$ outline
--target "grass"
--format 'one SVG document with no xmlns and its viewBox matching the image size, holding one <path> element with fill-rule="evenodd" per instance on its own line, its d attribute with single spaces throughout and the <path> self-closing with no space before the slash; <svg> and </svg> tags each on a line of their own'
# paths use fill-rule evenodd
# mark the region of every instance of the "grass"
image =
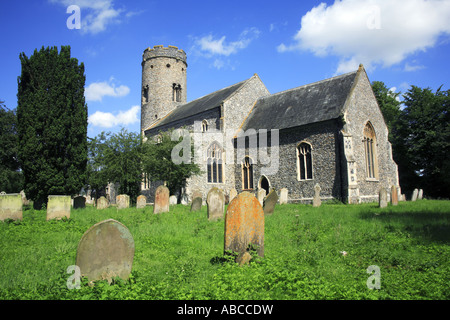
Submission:
<svg viewBox="0 0 450 320">
<path fill-rule="evenodd" d="M 381 209 L 375 204 L 350 205 L 324 204 L 318 208 L 299 204 L 277 205 L 274 214 L 265 218 L 265 256 L 259 262 L 241 266 L 224 258 L 223 251 L 224 220 L 213 222 L 207 220 L 205 207 L 199 212 L 191 213 L 188 206 L 171 206 L 171 212 L 154 216 L 151 206 L 144 209 L 131 208 L 118 211 L 115 207 L 99 211 L 94 208 L 72 210 L 70 219 L 45 221 L 45 211 L 24 210 L 24 220 L 0 222 L 0 299 L 176 299 L 201 299 L 224 300 L 230 299 L 279 300 L 342 299 L 446 300 L 450 298 L 448 288 L 450 277 L 450 201 L 421 200 L 414 202 L 402 202 L 398 205 Z M 84 232 L 95 223 L 109 218 L 116 219 L 128 227 L 135 241 L 135 254 L 132 273 L 128 282 L 117 279 L 111 286 L 105 281 L 98 281 L 95 286 L 90 286 L 82 279 L 81 289 L 67 289 L 67 280 L 71 275 L 66 272 L 68 266 L 75 264 L 77 245 Z M 381 288 L 372 290 L 367 288 L 367 268 L 372 265 L 379 266 L 381 275 Z"/>
</svg>

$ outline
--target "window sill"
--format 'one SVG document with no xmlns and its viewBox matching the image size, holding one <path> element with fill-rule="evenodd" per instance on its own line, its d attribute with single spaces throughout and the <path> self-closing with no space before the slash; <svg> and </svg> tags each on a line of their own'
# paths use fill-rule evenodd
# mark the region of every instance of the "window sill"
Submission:
<svg viewBox="0 0 450 320">
<path fill-rule="evenodd" d="M 250 192 L 255 190 L 253 189 L 242 189 L 242 191 L 247 191 Z"/>
<path fill-rule="evenodd" d="M 369 182 L 379 182 L 379 179 L 377 178 L 366 178 L 366 181 Z"/>
</svg>

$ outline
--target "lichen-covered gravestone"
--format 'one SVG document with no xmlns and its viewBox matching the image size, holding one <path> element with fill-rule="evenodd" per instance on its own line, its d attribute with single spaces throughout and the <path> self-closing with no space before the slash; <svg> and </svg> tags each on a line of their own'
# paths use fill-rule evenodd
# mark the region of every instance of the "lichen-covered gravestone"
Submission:
<svg viewBox="0 0 450 320">
<path fill-rule="evenodd" d="M 380 208 L 384 208 L 387 207 L 387 193 L 386 189 L 382 187 L 379 192 L 379 206 Z"/>
<path fill-rule="evenodd" d="M 143 195 L 141 195 L 137 197 L 136 206 L 137 209 L 141 209 L 146 207 L 147 198 Z"/>
<path fill-rule="evenodd" d="M 71 197 L 70 196 L 58 195 L 49 195 L 48 198 L 47 211 L 47 215 L 46 219 L 48 220 L 55 219 L 60 219 L 64 217 L 69 218 L 70 218 L 71 201 Z"/>
<path fill-rule="evenodd" d="M 287 188 L 283 188 L 281 189 L 280 190 L 280 196 L 279 200 L 280 204 L 287 204 L 288 202 L 288 190 Z"/>
<path fill-rule="evenodd" d="M 19 194 L 0 194 L 0 221 L 3 221 L 7 219 L 22 220 L 23 216 L 22 205 L 23 207 L 22 196 Z"/>
<path fill-rule="evenodd" d="M 109 219 L 98 223 L 93 226 L 85 232 L 80 241 L 77 249 L 76 264 L 80 269 L 81 275 L 87 277 L 89 281 L 98 280 L 108 280 L 110 283 L 112 278 L 117 276 L 125 280 L 129 278 L 132 268 L 135 249 L 134 240 L 130 232 L 125 225 L 113 219 Z"/>
<path fill-rule="evenodd" d="M 87 199 L 83 196 L 76 196 L 78 197 L 74 197 L 73 202 L 73 208 L 76 209 L 80 209 L 85 208 L 86 200 Z"/>
<path fill-rule="evenodd" d="M 273 214 L 275 206 L 278 200 L 278 196 L 276 191 L 273 188 L 273 191 L 272 189 L 264 200 L 263 205 L 263 210 L 265 215 Z"/>
<path fill-rule="evenodd" d="M 121 194 L 121 195 L 116 196 L 116 199 L 117 209 L 122 209 L 129 208 L 130 204 L 130 198 L 129 196 L 125 194 Z"/>
<path fill-rule="evenodd" d="M 153 211 L 155 215 L 156 214 L 165 212 L 169 212 L 169 190 L 166 186 L 160 185 L 162 186 L 158 186 L 155 192 L 155 198 Z"/>
<path fill-rule="evenodd" d="M 392 186 L 391 189 L 391 204 L 395 206 L 396 205 L 398 205 L 399 198 L 398 195 L 398 191 L 396 186 Z"/>
<path fill-rule="evenodd" d="M 216 220 L 222 218 L 223 218 L 224 214 L 225 204 L 225 199 L 224 195 L 221 190 L 215 187 L 212 187 L 208 193 L 207 198 L 207 210 L 208 220 L 213 221 L 211 220 Z"/>
<path fill-rule="evenodd" d="M 97 209 L 105 209 L 109 207 L 109 201 L 103 196 L 101 196 L 101 197 L 97 199 Z"/>
<path fill-rule="evenodd" d="M 251 249 L 255 249 L 260 257 L 264 257 L 264 212 L 259 202 L 254 195 L 248 192 L 242 192 L 234 198 L 228 206 L 225 218 L 224 253 L 226 254 L 230 252 L 237 253 L 237 262 L 244 263 L 248 260 L 248 254 Z"/>
</svg>

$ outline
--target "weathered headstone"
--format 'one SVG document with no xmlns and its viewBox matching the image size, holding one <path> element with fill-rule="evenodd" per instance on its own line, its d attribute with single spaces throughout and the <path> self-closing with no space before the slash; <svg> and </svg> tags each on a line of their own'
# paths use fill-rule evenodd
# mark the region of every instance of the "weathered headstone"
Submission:
<svg viewBox="0 0 450 320">
<path fill-rule="evenodd" d="M 288 190 L 287 188 L 283 188 L 281 189 L 280 190 L 280 196 L 279 200 L 280 204 L 287 204 L 288 202 Z"/>
<path fill-rule="evenodd" d="M 260 203 L 260 204 L 262 207 L 264 203 L 264 199 L 266 195 L 266 191 L 265 189 L 262 189 L 258 190 L 257 194 L 257 198 Z"/>
<path fill-rule="evenodd" d="M 383 186 L 379 191 L 379 206 L 380 208 L 384 208 L 387 207 L 387 192 L 385 188 Z"/>
<path fill-rule="evenodd" d="M 419 189 L 418 195 L 417 199 L 420 200 L 424 199 L 423 198 L 423 189 Z"/>
<path fill-rule="evenodd" d="M 109 201 L 103 196 L 101 196 L 101 197 L 97 199 L 97 209 L 105 209 L 109 207 Z"/>
<path fill-rule="evenodd" d="M 46 219 L 48 220 L 53 219 L 60 219 L 64 217 L 69 218 L 70 218 L 71 202 L 71 198 L 70 196 L 58 195 L 49 195 L 48 198 L 47 211 L 47 215 Z"/>
<path fill-rule="evenodd" d="M 76 209 L 80 209 L 85 208 L 86 200 L 87 199 L 83 196 L 78 196 L 73 199 L 73 208 Z"/>
<path fill-rule="evenodd" d="M 255 249 L 260 257 L 264 257 L 264 212 L 259 202 L 254 195 L 248 192 L 242 192 L 234 198 L 228 206 L 225 218 L 224 253 L 228 251 L 234 252 L 238 254 L 238 263 L 245 263 L 249 261 L 249 249 Z"/>
<path fill-rule="evenodd" d="M 29 205 L 30 203 L 30 202 L 26 197 L 26 195 L 23 189 L 22 191 L 21 189 L 20 194 L 22 198 L 22 201 L 23 205 Z"/>
<path fill-rule="evenodd" d="M 23 212 L 22 208 L 23 204 L 21 194 L 4 194 L 0 194 L 0 221 L 3 221 L 7 219 L 22 220 L 23 216 Z"/>
<path fill-rule="evenodd" d="M 146 207 L 147 199 L 145 195 L 139 195 L 137 198 L 136 204 L 136 208 L 139 209 L 145 208 Z"/>
<path fill-rule="evenodd" d="M 223 218 L 224 214 L 225 204 L 225 199 L 224 195 L 221 190 L 216 187 L 212 187 L 208 193 L 207 198 L 207 211 L 208 219 L 211 220 L 216 220 L 222 218 Z"/>
<path fill-rule="evenodd" d="M 130 207 L 130 199 L 129 195 L 123 194 L 116 196 L 116 201 L 117 209 L 125 209 Z"/>
<path fill-rule="evenodd" d="M 278 197 L 277 193 L 273 188 L 265 198 L 264 197 L 263 206 L 263 210 L 265 215 L 273 214 L 275 206 L 278 201 Z"/>
<path fill-rule="evenodd" d="M 192 200 L 191 207 L 190 211 L 192 212 L 196 211 L 200 211 L 202 206 L 202 199 L 201 197 L 197 197 Z"/>
<path fill-rule="evenodd" d="M 412 196 L 411 201 L 416 201 L 418 196 L 418 189 L 414 189 L 413 192 Z"/>
<path fill-rule="evenodd" d="M 321 202 L 320 195 L 321 188 L 319 184 L 316 184 L 314 187 L 313 208 L 314 207 L 319 207 L 321 206 Z"/>
<path fill-rule="evenodd" d="M 192 195 L 192 199 L 194 199 L 198 197 L 202 198 L 202 193 L 200 191 L 196 190 L 195 190 Z"/>
<path fill-rule="evenodd" d="M 112 219 L 108 219 L 94 225 L 85 232 L 80 241 L 77 249 L 76 264 L 80 269 L 81 275 L 87 277 L 89 281 L 98 280 L 108 280 L 109 283 L 113 277 L 117 276 L 127 281 L 131 272 L 135 249 L 134 240 L 129 230 L 121 223 Z"/>
<path fill-rule="evenodd" d="M 237 196 L 237 190 L 234 188 L 232 188 L 229 193 L 229 203 L 231 203 L 231 202 L 234 198 L 235 197 Z"/>
<path fill-rule="evenodd" d="M 155 192 L 155 199 L 154 203 L 153 212 L 155 214 L 166 212 L 169 212 L 169 199 L 170 193 L 169 195 L 169 190 L 166 186 L 160 185 L 162 186 L 158 186 Z"/>
<path fill-rule="evenodd" d="M 176 205 L 177 203 L 177 196 L 173 195 L 169 197 L 169 204 L 172 205 Z"/>
<path fill-rule="evenodd" d="M 393 185 L 391 188 L 391 204 L 395 206 L 396 205 L 398 205 L 399 198 L 398 194 L 398 190 L 397 187 Z"/>
</svg>

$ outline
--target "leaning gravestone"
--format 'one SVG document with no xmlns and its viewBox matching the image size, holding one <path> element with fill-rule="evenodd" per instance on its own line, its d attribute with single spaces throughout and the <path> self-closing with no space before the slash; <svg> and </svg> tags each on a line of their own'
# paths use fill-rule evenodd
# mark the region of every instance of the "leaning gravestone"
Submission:
<svg viewBox="0 0 450 320">
<path fill-rule="evenodd" d="M 192 212 L 196 211 L 200 211 L 202 206 L 202 198 L 200 197 L 196 197 L 192 200 L 191 207 L 190 211 Z"/>
<path fill-rule="evenodd" d="M 141 209 L 146 207 L 147 199 L 144 195 L 141 195 L 137 197 L 136 206 L 137 209 Z"/>
<path fill-rule="evenodd" d="M 277 193 L 273 188 L 266 197 L 264 199 L 263 204 L 263 208 L 264 214 L 268 215 L 273 213 L 274 211 L 275 206 L 278 201 L 278 197 Z"/>
<path fill-rule="evenodd" d="M 169 190 L 166 186 L 160 185 L 162 186 L 158 186 L 155 192 L 155 198 L 153 212 L 155 214 L 166 212 L 169 212 Z"/>
<path fill-rule="evenodd" d="M 105 209 L 109 207 L 109 201 L 103 196 L 101 196 L 101 197 L 97 199 L 97 209 Z"/>
<path fill-rule="evenodd" d="M 397 187 L 393 185 L 391 188 L 391 204 L 395 206 L 396 205 L 398 205 L 398 202 L 399 200 Z"/>
<path fill-rule="evenodd" d="M 280 204 L 287 204 L 288 202 L 288 190 L 287 188 L 284 188 L 280 189 L 280 200 L 279 198 Z"/>
<path fill-rule="evenodd" d="M 418 196 L 418 189 L 414 189 L 412 196 L 411 201 L 416 201 Z"/>
<path fill-rule="evenodd" d="M 85 208 L 86 200 L 87 199 L 83 196 L 78 196 L 73 199 L 73 208 L 76 209 L 80 209 Z"/>
<path fill-rule="evenodd" d="M 387 193 L 386 189 L 382 187 L 379 191 L 379 207 L 382 208 L 383 208 L 387 207 Z"/>
<path fill-rule="evenodd" d="M 135 247 L 133 238 L 129 230 L 121 223 L 113 219 L 109 219 L 98 223 L 93 226 L 85 232 L 80 241 L 77 249 L 76 264 L 80 269 L 81 275 L 87 277 L 89 281 L 98 280 L 108 280 L 109 283 L 113 277 L 117 276 L 125 280 L 128 279 L 132 269 Z"/>
<path fill-rule="evenodd" d="M 265 189 L 262 189 L 258 190 L 257 194 L 257 198 L 260 203 L 260 204 L 262 207 L 264 203 L 264 199 L 266 195 L 266 191 Z"/>
<path fill-rule="evenodd" d="M 423 198 L 423 189 L 419 189 L 418 195 L 417 199 L 420 200 L 424 199 Z"/>
<path fill-rule="evenodd" d="M 129 208 L 130 206 L 130 198 L 129 196 L 125 194 L 121 194 L 121 195 L 116 196 L 116 199 L 117 209 L 122 209 Z"/>
<path fill-rule="evenodd" d="M 0 196 L 0 221 L 3 221 L 7 219 L 22 220 L 23 216 L 22 205 L 23 207 L 22 196 L 19 194 L 6 194 L 1 193 Z"/>
<path fill-rule="evenodd" d="M 49 195 L 48 198 L 47 211 L 47 215 L 46 220 L 55 219 L 60 219 L 64 217 L 69 218 L 70 218 L 71 201 L 71 197 L 70 196 L 58 195 Z"/>
<path fill-rule="evenodd" d="M 225 219 L 224 252 L 225 254 L 230 251 L 238 254 L 237 259 L 238 263 L 248 261 L 248 251 L 255 248 L 259 256 L 264 257 L 264 212 L 259 202 L 254 195 L 248 192 L 242 192 L 234 198 L 227 208 Z"/>
<path fill-rule="evenodd" d="M 211 220 L 216 220 L 224 217 L 225 199 L 224 194 L 217 187 L 213 187 L 208 193 L 207 198 L 207 211 L 208 219 Z"/>
<path fill-rule="evenodd" d="M 231 202 L 237 195 L 237 190 L 234 188 L 232 188 L 229 193 L 229 203 L 231 203 Z"/>
<path fill-rule="evenodd" d="M 319 184 L 316 184 L 314 187 L 313 208 L 314 207 L 319 207 L 321 206 L 321 202 L 320 195 L 321 188 Z"/>
</svg>

